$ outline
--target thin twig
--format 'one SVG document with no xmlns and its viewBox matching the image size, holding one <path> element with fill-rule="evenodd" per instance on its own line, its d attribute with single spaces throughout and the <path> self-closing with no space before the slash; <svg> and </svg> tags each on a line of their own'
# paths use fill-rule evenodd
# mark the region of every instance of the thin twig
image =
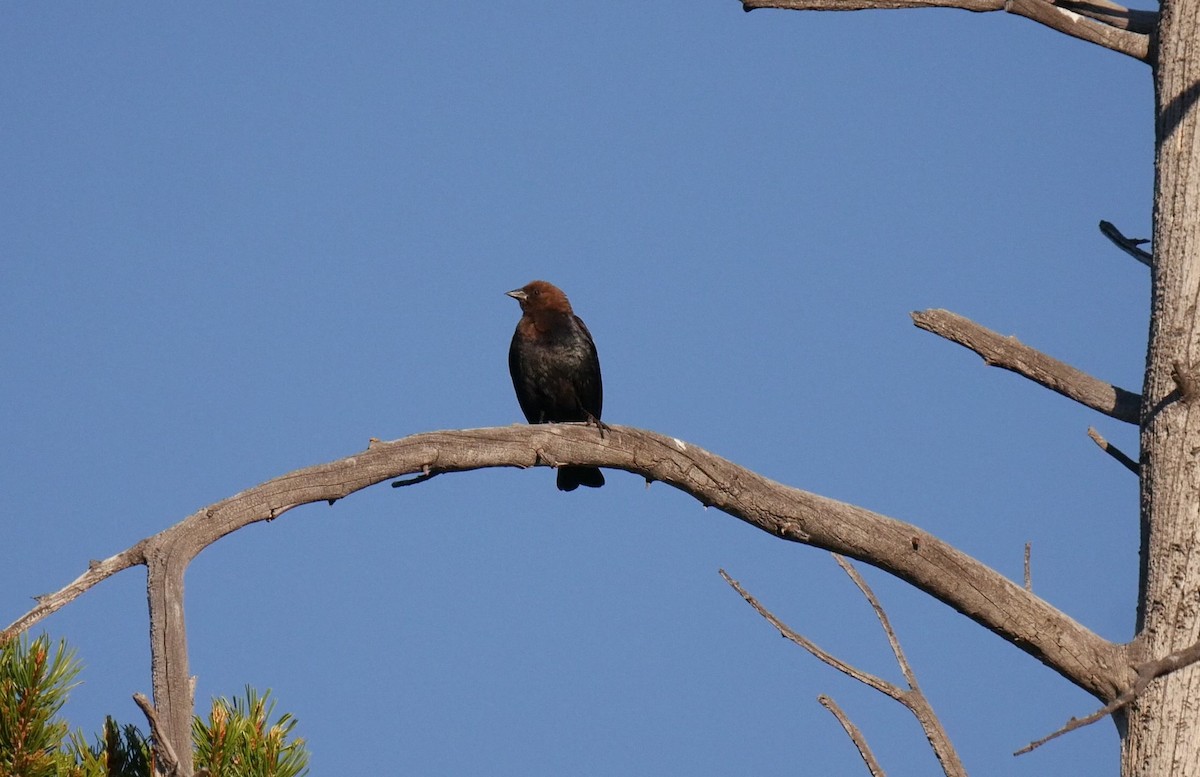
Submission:
<svg viewBox="0 0 1200 777">
<path fill-rule="evenodd" d="M 904 696 L 905 691 L 899 687 L 876 676 L 862 671 L 844 662 L 821 648 L 807 638 L 791 629 L 761 604 L 742 587 L 740 583 L 729 576 L 722 568 L 719 573 L 727 583 L 737 591 L 750 606 L 779 631 L 782 636 L 803 648 L 819 660 L 870 687 L 898 701 Z"/>
<path fill-rule="evenodd" d="M 1083 718 L 1070 718 L 1067 724 L 1049 735 L 1034 741 L 1014 752 L 1014 756 L 1024 755 L 1061 736 L 1075 730 L 1091 724 L 1117 711 L 1132 702 L 1136 694 L 1132 689 L 1104 707 Z"/>
<path fill-rule="evenodd" d="M 177 773 L 179 762 L 172 744 L 163 731 L 157 712 L 147 697 L 140 693 L 134 693 L 133 699 L 137 705 L 143 712 L 149 723 L 153 740 L 153 748 L 154 756 L 163 771 L 164 777 L 171 777 Z"/>
<path fill-rule="evenodd" d="M 1200 661 L 1200 640 L 1188 647 L 1155 660 L 1146 662 L 1136 668 L 1136 681 L 1115 699 L 1096 711 L 1082 718 L 1071 718 L 1064 726 L 1047 736 L 1032 742 L 1013 754 L 1020 755 L 1027 753 L 1060 736 L 1091 724 L 1127 706 L 1142 694 L 1151 681 Z"/>
<path fill-rule="evenodd" d="M 885 772 L 874 755 L 861 731 L 845 714 L 832 698 L 823 694 L 818 696 L 818 702 L 834 715 L 858 750 L 866 765 L 872 777 L 885 777 Z"/>
<path fill-rule="evenodd" d="M 1103 235 L 1111 241 L 1120 249 L 1139 261 L 1149 267 L 1153 267 L 1153 255 L 1139 247 L 1151 241 L 1147 239 L 1135 239 L 1126 237 L 1113 223 L 1101 219 L 1099 223 L 1099 228 Z"/>
<path fill-rule="evenodd" d="M 1103 437 L 1093 427 L 1089 427 L 1088 432 L 1089 437 L 1104 451 L 1136 475 L 1140 475 L 1140 468 L 1139 464 L 1126 454 L 1110 443 Z"/>
<path fill-rule="evenodd" d="M 865 580 L 853 565 L 839 554 L 833 553 L 834 559 L 855 584 L 871 606 L 884 631 L 895 658 L 910 689 L 898 700 L 917 718 L 944 772 L 947 777 L 966 777 L 966 771 L 949 736 L 922 690 L 884 609 Z"/>
<path fill-rule="evenodd" d="M 906 690 L 850 665 L 819 648 L 810 640 L 794 631 L 763 606 L 722 569 L 720 574 L 760 615 L 780 631 L 781 635 L 799 645 L 823 662 L 901 703 L 917 718 L 947 777 L 966 777 L 966 772 L 946 732 L 920 688 L 884 610 L 863 578 L 846 560 L 837 554 L 833 554 L 838 563 L 864 595 L 879 620 L 908 685 Z"/>
<path fill-rule="evenodd" d="M 979 354 L 988 365 L 1012 371 L 1056 392 L 1114 418 L 1134 424 L 1139 422 L 1141 396 L 1095 378 L 1069 365 L 1021 343 L 1014 337 L 1005 337 L 964 317 L 946 310 L 932 309 L 911 313 L 915 326 L 957 343 Z"/>
<path fill-rule="evenodd" d="M 109 577 L 132 567 L 146 564 L 145 551 L 148 540 L 142 540 L 124 551 L 104 560 L 90 562 L 87 571 L 59 590 L 51 593 L 35 597 L 36 606 L 0 631 L 0 643 L 24 631 L 46 616 L 60 609 L 100 582 Z"/>
<path fill-rule="evenodd" d="M 1027 591 L 1032 591 L 1031 570 L 1031 542 L 1026 541 L 1024 549 L 1024 586 Z"/>
<path fill-rule="evenodd" d="M 839 554 L 832 554 L 836 562 L 861 592 L 872 608 L 884 631 L 895 658 L 909 687 L 913 689 L 918 689 L 917 680 L 886 614 L 872 590 L 855 567 Z"/>
</svg>

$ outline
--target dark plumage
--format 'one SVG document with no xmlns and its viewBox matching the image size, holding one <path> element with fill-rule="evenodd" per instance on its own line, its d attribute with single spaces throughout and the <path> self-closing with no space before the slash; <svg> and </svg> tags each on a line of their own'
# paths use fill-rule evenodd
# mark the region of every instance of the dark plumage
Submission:
<svg viewBox="0 0 1200 777">
<path fill-rule="evenodd" d="M 548 282 L 537 280 L 506 294 L 519 302 L 523 313 L 514 333 L 509 352 L 509 368 L 519 404 L 529 424 L 580 421 L 599 422 L 602 409 L 602 385 L 599 361 L 593 340 L 584 322 L 575 315 L 565 294 Z M 599 468 L 564 466 L 557 470 L 557 487 L 563 491 L 572 491 L 579 486 L 600 487 L 606 482 Z"/>
</svg>

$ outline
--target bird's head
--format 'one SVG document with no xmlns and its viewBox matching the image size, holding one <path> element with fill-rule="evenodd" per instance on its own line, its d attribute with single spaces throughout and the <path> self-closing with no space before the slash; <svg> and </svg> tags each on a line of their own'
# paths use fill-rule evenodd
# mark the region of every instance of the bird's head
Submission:
<svg viewBox="0 0 1200 777">
<path fill-rule="evenodd" d="M 518 289 L 505 293 L 518 301 L 523 312 L 552 312 L 571 313 L 572 309 L 566 295 L 557 287 L 545 281 L 535 280 Z"/>
</svg>

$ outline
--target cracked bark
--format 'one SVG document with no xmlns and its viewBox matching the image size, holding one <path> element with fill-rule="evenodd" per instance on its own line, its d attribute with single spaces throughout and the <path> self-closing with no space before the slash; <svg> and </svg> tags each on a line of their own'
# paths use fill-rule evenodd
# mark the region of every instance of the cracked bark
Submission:
<svg viewBox="0 0 1200 777">
<path fill-rule="evenodd" d="M 1177 366 L 1200 363 L 1200 209 L 1200 165 L 1195 164 L 1198 143 L 1196 102 L 1200 89 L 1200 4 L 1198 0 L 1169 0 L 1162 5 L 1158 62 L 1155 69 L 1156 157 L 1150 335 L 1141 419 L 1141 487 L 1143 531 L 1137 638 L 1131 649 L 1145 660 L 1180 650 L 1200 639 L 1200 618 L 1195 593 L 1200 587 L 1200 481 L 1195 474 L 1196 451 L 1200 449 L 1200 414 L 1176 382 Z M 1200 724 L 1193 701 L 1200 696 L 1200 668 L 1194 665 L 1150 682 L 1144 694 L 1131 704 L 1123 718 L 1122 767 L 1123 775 L 1200 774 Z"/>
</svg>

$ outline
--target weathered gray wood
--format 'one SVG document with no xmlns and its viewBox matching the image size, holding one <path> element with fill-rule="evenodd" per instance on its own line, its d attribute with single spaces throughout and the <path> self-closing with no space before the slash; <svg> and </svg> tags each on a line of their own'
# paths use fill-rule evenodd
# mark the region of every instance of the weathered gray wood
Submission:
<svg viewBox="0 0 1200 777">
<path fill-rule="evenodd" d="M 155 703 L 183 760 L 184 723 L 192 713 L 184 634 L 182 590 L 183 569 L 201 550 L 229 533 L 256 522 L 270 520 L 299 505 L 340 499 L 364 488 L 413 473 L 435 474 L 498 466 L 529 467 L 550 462 L 618 468 L 651 480 L 667 483 L 774 536 L 843 554 L 887 571 L 925 591 L 1009 641 L 1105 702 L 1114 698 L 1135 678 L 1122 646 L 1103 639 L 1024 588 L 916 526 L 861 508 L 777 483 L 681 440 L 629 427 L 613 426 L 602 436 L 593 426 L 557 424 L 430 432 L 390 442 L 375 443 L 358 455 L 289 473 L 211 505 L 136 546 L 151 568 L 150 583 Z M 59 596 L 16 621 L 0 638 L 31 625 L 70 599 Z M 103 577 L 96 576 L 82 584 L 77 580 L 68 587 L 92 586 Z"/>
<path fill-rule="evenodd" d="M 1200 167 L 1197 163 L 1197 98 L 1200 94 L 1200 1 L 1168 0 L 1162 4 L 1156 73 L 1156 165 L 1150 334 L 1142 416 L 1141 465 L 1143 546 L 1139 611 L 1139 633 L 1133 648 L 1147 658 L 1168 654 L 1193 644 L 1200 635 L 1200 483 L 1196 462 L 1200 446 L 1200 415 L 1191 391 L 1180 390 L 1196 383 L 1196 366 L 1200 361 Z M 1200 668 L 1194 665 L 1154 681 L 1128 709 L 1122 751 L 1122 775 L 1200 775 L 1200 720 L 1195 707 L 1200 694 Z"/>
<path fill-rule="evenodd" d="M 1017 373 L 1043 386 L 1114 418 L 1134 424 L 1138 423 L 1141 399 L 1139 395 L 1100 380 L 1022 343 L 1014 337 L 1001 335 L 957 314 L 944 310 L 933 309 L 911 313 L 915 325 L 964 346 L 981 356 L 987 364 Z"/>
</svg>

